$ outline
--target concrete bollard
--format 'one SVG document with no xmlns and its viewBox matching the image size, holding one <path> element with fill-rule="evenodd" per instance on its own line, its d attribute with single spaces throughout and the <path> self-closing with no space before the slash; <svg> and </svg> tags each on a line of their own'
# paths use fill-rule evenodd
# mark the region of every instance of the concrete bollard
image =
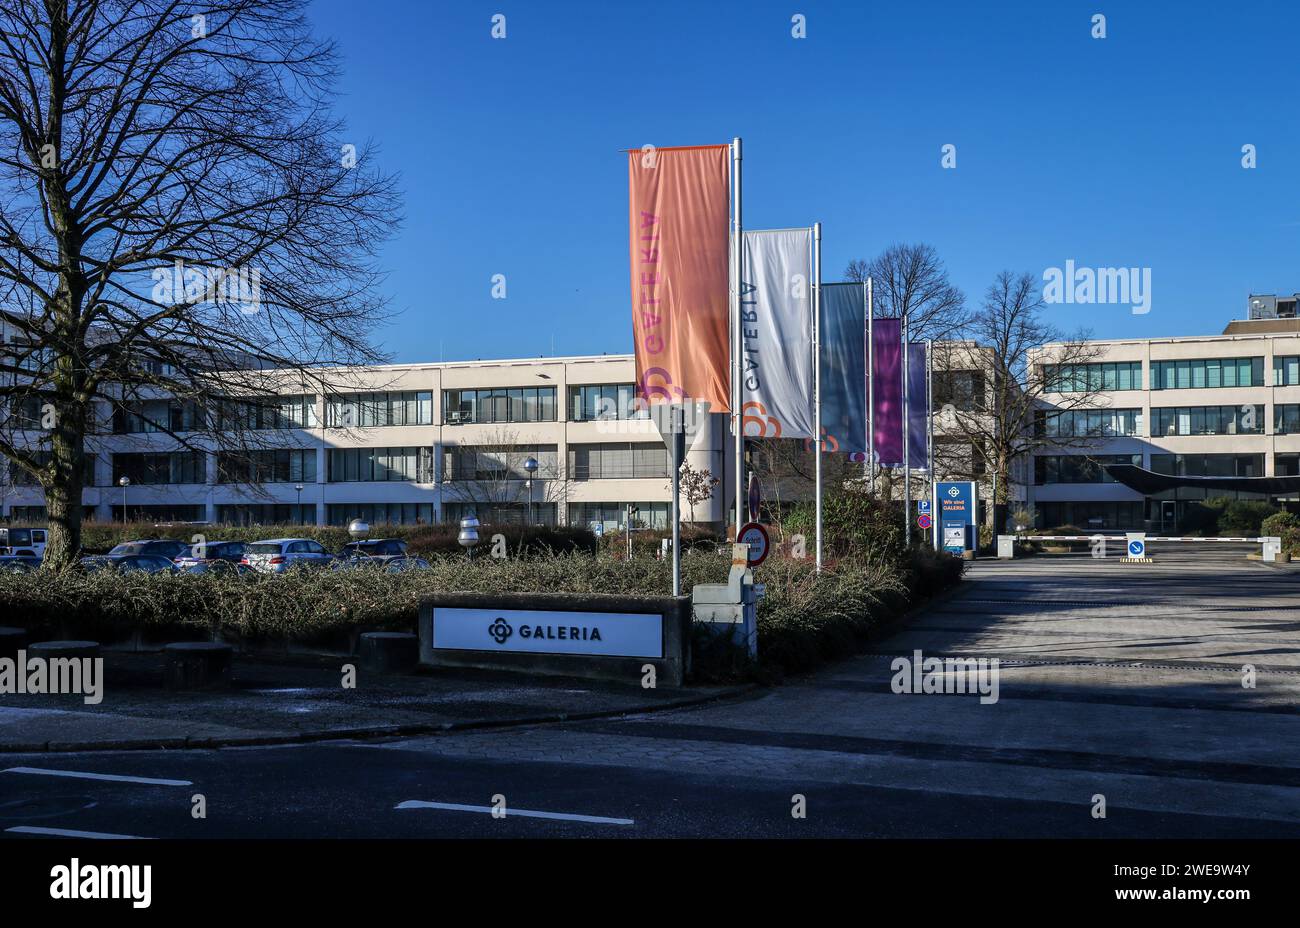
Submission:
<svg viewBox="0 0 1300 928">
<path fill-rule="evenodd" d="M 228 688 L 231 681 L 233 649 L 230 645 L 212 642 L 178 642 L 165 645 L 163 649 L 165 659 L 164 686 L 170 690 L 191 690 Z"/>
<path fill-rule="evenodd" d="M 0 657 L 15 659 L 18 651 L 24 648 L 28 640 L 28 632 L 24 629 L 20 628 L 0 626 Z"/>
<path fill-rule="evenodd" d="M 93 659 L 99 657 L 100 647 L 99 642 L 83 640 L 57 640 L 32 643 L 25 648 L 29 657 L 38 657 L 44 659 Z"/>
<path fill-rule="evenodd" d="M 366 632 L 361 634 L 359 646 L 359 658 L 362 669 L 377 672 L 409 672 L 415 668 L 419 660 L 419 647 L 418 638 L 415 634 L 395 632 Z"/>
</svg>

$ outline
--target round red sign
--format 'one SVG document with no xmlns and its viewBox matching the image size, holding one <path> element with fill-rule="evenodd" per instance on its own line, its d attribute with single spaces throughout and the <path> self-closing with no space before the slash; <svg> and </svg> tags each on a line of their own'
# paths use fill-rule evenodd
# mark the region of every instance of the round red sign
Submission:
<svg viewBox="0 0 1300 928">
<path fill-rule="evenodd" d="M 770 543 L 767 531 L 760 523 L 751 522 L 742 526 L 737 538 L 738 543 L 743 543 L 749 545 L 748 554 L 748 567 L 755 567 L 762 563 L 768 555 Z"/>
</svg>

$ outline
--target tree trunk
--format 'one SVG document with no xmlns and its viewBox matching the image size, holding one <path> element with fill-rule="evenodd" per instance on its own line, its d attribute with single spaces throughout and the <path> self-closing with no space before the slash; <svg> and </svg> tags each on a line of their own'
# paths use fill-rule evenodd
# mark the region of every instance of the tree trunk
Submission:
<svg viewBox="0 0 1300 928">
<path fill-rule="evenodd" d="M 51 458 L 45 490 L 48 524 L 47 547 L 43 565 L 56 569 L 73 562 L 80 553 L 81 543 L 84 458 L 85 407 L 74 401 L 60 400 L 55 403 L 55 420 L 51 433 Z M 61 361 L 56 381 L 62 377 L 64 365 Z"/>
</svg>

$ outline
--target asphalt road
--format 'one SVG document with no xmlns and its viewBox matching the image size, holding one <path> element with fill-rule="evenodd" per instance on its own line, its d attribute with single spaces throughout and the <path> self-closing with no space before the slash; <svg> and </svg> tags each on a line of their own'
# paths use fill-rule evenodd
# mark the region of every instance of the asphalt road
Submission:
<svg viewBox="0 0 1300 928">
<path fill-rule="evenodd" d="M 640 717 L 390 741 L 195 751 L 9 755 L 0 756 L 0 834 L 17 839 L 72 832 L 149 837 L 431 837 L 612 836 L 1079 837 L 1296 837 L 1300 835 L 1300 631 L 1294 608 L 1299 574 L 1265 568 L 1225 545 L 1216 551 L 1156 551 L 1156 565 L 1123 565 L 1114 559 L 1070 558 L 975 565 L 960 595 L 938 604 L 873 653 L 837 664 L 813 676 L 746 698 Z M 1000 659 L 998 700 L 982 703 L 977 695 L 893 693 L 892 661 L 920 649 L 924 655 Z M 203 796 L 207 817 L 192 816 L 196 796 Z M 806 817 L 792 815 L 801 796 Z"/>
</svg>

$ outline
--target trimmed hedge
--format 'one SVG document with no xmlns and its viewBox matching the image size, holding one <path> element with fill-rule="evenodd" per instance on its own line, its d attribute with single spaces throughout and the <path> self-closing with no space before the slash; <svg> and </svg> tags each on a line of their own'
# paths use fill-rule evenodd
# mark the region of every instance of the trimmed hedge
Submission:
<svg viewBox="0 0 1300 928">
<path fill-rule="evenodd" d="M 522 558 L 438 558 L 429 570 L 390 574 L 375 570 L 302 571 L 242 578 L 214 575 L 158 575 L 76 571 L 0 572 L 0 600 L 7 622 L 54 635 L 72 634 L 113 641 L 136 630 L 214 632 L 242 641 L 309 641 L 366 629 L 412 629 L 421 598 L 436 591 L 517 592 L 599 592 L 665 596 L 671 588 L 670 563 L 650 558 L 622 561 L 606 556 L 574 553 Z M 882 622 L 959 580 L 964 562 L 922 548 L 895 564 L 842 559 L 817 576 L 811 560 L 773 556 L 757 570 L 767 594 L 759 604 L 760 673 L 805 672 L 825 660 L 851 654 L 867 634 Z M 698 552 L 683 557 L 683 587 L 726 580 L 730 561 L 727 555 Z M 739 668 L 714 668 L 715 675 Z"/>
</svg>

